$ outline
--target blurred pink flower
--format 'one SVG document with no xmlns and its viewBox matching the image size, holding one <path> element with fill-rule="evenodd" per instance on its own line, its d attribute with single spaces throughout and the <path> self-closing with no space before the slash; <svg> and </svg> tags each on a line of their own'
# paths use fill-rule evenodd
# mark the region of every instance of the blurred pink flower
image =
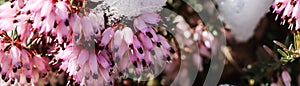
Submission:
<svg viewBox="0 0 300 86">
<path fill-rule="evenodd" d="M 285 85 L 286 86 L 291 86 L 291 77 L 287 71 L 285 70 L 283 71 L 282 71 L 281 75 L 283 82 Z"/>
</svg>

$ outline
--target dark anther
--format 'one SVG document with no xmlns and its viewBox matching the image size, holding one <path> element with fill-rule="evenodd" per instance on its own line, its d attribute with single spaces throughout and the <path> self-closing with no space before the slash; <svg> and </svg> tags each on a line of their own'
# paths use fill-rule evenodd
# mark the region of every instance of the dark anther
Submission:
<svg viewBox="0 0 300 86">
<path fill-rule="evenodd" d="M 57 63 L 61 63 L 63 60 L 62 59 L 58 59 L 57 62 Z"/>
<path fill-rule="evenodd" d="M 131 44 L 130 43 L 129 48 L 133 49 L 133 44 Z"/>
<path fill-rule="evenodd" d="M 297 1 L 294 0 L 289 3 L 293 6 L 295 6 L 297 2 Z"/>
<path fill-rule="evenodd" d="M 75 86 L 79 86 L 81 85 L 77 82 L 76 81 Z"/>
<path fill-rule="evenodd" d="M 155 55 L 155 52 L 156 51 L 152 50 L 150 51 L 151 55 Z"/>
<path fill-rule="evenodd" d="M 14 84 L 15 83 L 15 79 L 11 79 L 11 84 Z"/>
<path fill-rule="evenodd" d="M 67 20 L 65 20 L 64 24 L 67 26 L 69 26 L 69 21 Z"/>
<path fill-rule="evenodd" d="M 123 76 L 123 73 L 121 72 L 119 72 L 119 76 Z"/>
<path fill-rule="evenodd" d="M 27 83 L 30 83 L 31 82 L 31 78 L 27 77 L 26 78 Z"/>
<path fill-rule="evenodd" d="M 21 69 L 22 65 L 22 62 L 18 62 L 17 67 L 19 69 Z"/>
<path fill-rule="evenodd" d="M 169 56 L 167 56 L 167 61 L 170 61 L 171 59 L 171 57 Z"/>
<path fill-rule="evenodd" d="M 30 10 L 26 12 L 27 15 L 31 14 L 31 11 Z"/>
<path fill-rule="evenodd" d="M 59 69 L 58 72 L 58 74 L 62 74 L 64 71 L 61 69 Z"/>
<path fill-rule="evenodd" d="M 98 79 L 98 75 L 96 74 L 92 74 L 93 79 Z"/>
<path fill-rule="evenodd" d="M 16 0 L 8 0 L 12 3 Z"/>
<path fill-rule="evenodd" d="M 172 48 L 171 47 L 169 51 L 173 54 L 175 53 L 175 50 Z"/>
<path fill-rule="evenodd" d="M 157 46 L 160 47 L 162 44 L 159 42 L 157 42 Z"/>
<path fill-rule="evenodd" d="M 279 2 L 275 5 L 279 8 L 282 6 L 282 2 Z"/>
<path fill-rule="evenodd" d="M 32 24 L 33 24 L 33 21 L 31 20 L 27 20 L 27 23 Z"/>
<path fill-rule="evenodd" d="M 45 16 L 43 16 L 42 18 L 41 16 L 41 21 L 44 21 L 45 20 Z"/>
<path fill-rule="evenodd" d="M 14 4 L 13 4 L 9 7 L 13 8 L 14 6 Z"/>
<path fill-rule="evenodd" d="M 291 24 L 294 24 L 296 22 L 296 18 L 294 17 L 291 18 L 287 21 Z"/>
<path fill-rule="evenodd" d="M 3 80 L 6 82 L 8 82 L 9 78 L 7 78 Z"/>
<path fill-rule="evenodd" d="M 13 70 L 14 73 L 18 72 L 17 71 L 17 67 L 14 67 Z"/>
<path fill-rule="evenodd" d="M 58 68 L 52 68 L 52 70 L 53 72 L 58 70 Z"/>
<path fill-rule="evenodd" d="M 137 67 L 137 62 L 135 60 L 133 63 L 134 67 Z"/>
<path fill-rule="evenodd" d="M 109 72 L 113 72 L 113 69 L 112 68 L 108 69 L 111 71 Z M 111 73 L 108 75 L 111 76 Z"/>
<path fill-rule="evenodd" d="M 13 23 L 17 23 L 19 21 L 17 20 L 13 20 Z"/>
<path fill-rule="evenodd" d="M 141 55 L 143 53 L 143 49 L 142 48 L 138 48 L 138 51 Z"/>
<path fill-rule="evenodd" d="M 0 77 L 4 80 L 6 77 L 6 73 L 2 73 L 2 77 Z"/>
<path fill-rule="evenodd" d="M 113 85 L 112 81 L 110 81 L 109 84 L 112 85 Z"/>
<path fill-rule="evenodd" d="M 113 67 L 115 64 L 115 62 L 113 61 L 111 61 L 111 65 L 109 66 Z"/>
<path fill-rule="evenodd" d="M 55 20 L 53 28 L 56 28 L 58 25 L 56 21 Z"/>
<path fill-rule="evenodd" d="M 146 34 L 149 38 L 153 38 L 153 36 L 150 32 L 146 32 Z"/>
<path fill-rule="evenodd" d="M 47 72 L 43 73 L 42 74 L 43 79 L 47 74 Z"/>
<path fill-rule="evenodd" d="M 19 11 L 15 14 L 18 15 L 22 14 L 21 13 L 21 11 Z"/>
<path fill-rule="evenodd" d="M 28 66 L 27 65 L 26 70 L 30 70 L 30 67 Z"/>
<path fill-rule="evenodd" d="M 74 40 L 75 38 L 75 42 L 76 41 L 79 39 L 80 35 L 75 35 Z"/>
<path fill-rule="evenodd" d="M 114 50 L 116 53 L 119 49 L 120 48 L 114 48 Z"/>
<path fill-rule="evenodd" d="M 147 65 L 145 60 L 143 58 L 142 63 L 143 67 L 146 67 Z"/>
<path fill-rule="evenodd" d="M 100 46 L 100 50 L 103 50 L 104 48 L 104 46 Z"/>
</svg>

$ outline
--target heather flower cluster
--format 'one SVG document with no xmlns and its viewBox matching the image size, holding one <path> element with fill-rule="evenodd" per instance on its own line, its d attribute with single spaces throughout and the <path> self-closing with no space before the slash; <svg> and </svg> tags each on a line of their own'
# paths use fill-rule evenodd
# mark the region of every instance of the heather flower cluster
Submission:
<svg viewBox="0 0 300 86">
<path fill-rule="evenodd" d="M 153 62 L 157 60 L 172 62 L 173 58 L 178 58 L 177 53 L 178 51 L 173 48 L 166 36 L 159 32 L 158 24 L 161 20 L 160 15 L 153 10 L 149 11 L 145 10 L 139 10 L 138 14 L 128 16 L 120 14 L 116 17 L 114 14 L 107 10 L 108 6 L 103 9 L 98 10 L 89 9 L 84 7 L 84 1 L 75 0 L 11 0 L 0 6 L 0 49 L 1 79 L 8 83 L 23 85 L 37 84 L 40 78 L 47 78 L 49 71 L 56 71 L 59 73 L 65 72 L 69 77 L 69 85 L 75 84 L 86 85 L 97 85 L 112 84 L 115 82 L 114 78 L 121 78 L 127 75 L 122 73 L 129 70 L 127 69 L 133 66 L 135 74 L 139 75 L 145 70 L 149 69 Z M 127 25 L 121 21 L 120 15 L 133 24 L 131 25 Z M 165 4 L 165 0 L 162 0 L 160 4 Z"/>
<path fill-rule="evenodd" d="M 299 57 L 298 47 L 299 47 L 298 43 L 299 37 L 298 31 L 300 27 L 299 24 L 300 23 L 299 20 L 300 6 L 300 1 L 296 0 L 275 0 L 272 6 L 274 8 L 273 13 L 277 13 L 276 20 L 278 19 L 279 15 L 281 15 L 280 19 L 284 20 L 280 23 L 283 25 L 287 22 L 289 25 L 288 29 L 292 30 L 292 32 L 294 36 L 294 45 L 292 44 L 288 47 L 287 47 L 283 44 L 277 41 L 274 41 L 274 43 L 282 48 L 283 49 L 277 49 L 277 50 L 282 56 L 280 59 L 282 63 L 292 62 L 297 58 Z M 274 77 L 273 75 L 272 77 L 270 86 L 281 86 L 283 85 L 286 86 L 291 86 L 291 79 L 292 79 L 289 73 L 285 67 L 286 66 L 282 66 L 280 72 L 276 72 Z M 288 48 L 290 49 L 287 49 Z"/>
<path fill-rule="evenodd" d="M 191 28 L 187 22 L 186 22 L 182 16 L 179 15 L 175 17 L 173 22 L 176 23 L 177 23 L 176 26 L 175 32 L 177 33 L 175 36 L 175 37 L 178 41 L 182 41 L 180 46 L 181 48 L 186 50 L 182 50 L 186 53 L 190 53 L 188 54 L 183 54 L 186 55 L 193 55 L 191 56 L 184 56 L 188 58 L 192 57 L 195 64 L 195 65 L 199 65 L 199 71 L 203 71 L 202 61 L 203 57 L 205 57 L 210 58 L 211 53 L 212 43 L 214 39 L 214 37 L 211 32 L 208 31 L 208 28 L 205 27 L 202 22 L 199 21 L 197 26 L 195 28 Z M 194 47 L 195 45 L 199 47 Z"/>
<path fill-rule="evenodd" d="M 279 17 L 283 20 L 281 24 L 283 25 L 284 24 L 287 22 L 289 25 L 289 29 L 294 30 L 292 29 L 298 30 L 300 28 L 299 23 L 300 23 L 299 21 L 299 17 L 298 19 L 300 11 L 299 8 L 300 10 L 300 1 L 296 0 L 275 0 L 272 6 L 274 8 L 273 13 L 277 13 L 278 14 L 276 18 L 277 21 L 278 17 Z M 281 15 L 283 16 L 278 16 Z"/>
</svg>

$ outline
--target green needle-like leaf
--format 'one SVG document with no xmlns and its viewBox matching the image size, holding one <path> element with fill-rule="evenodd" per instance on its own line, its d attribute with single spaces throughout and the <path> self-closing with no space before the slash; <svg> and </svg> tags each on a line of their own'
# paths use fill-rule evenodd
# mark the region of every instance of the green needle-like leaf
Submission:
<svg viewBox="0 0 300 86">
<path fill-rule="evenodd" d="M 285 52 L 280 49 L 277 49 L 277 50 L 283 57 L 287 57 L 288 56 Z"/>
</svg>

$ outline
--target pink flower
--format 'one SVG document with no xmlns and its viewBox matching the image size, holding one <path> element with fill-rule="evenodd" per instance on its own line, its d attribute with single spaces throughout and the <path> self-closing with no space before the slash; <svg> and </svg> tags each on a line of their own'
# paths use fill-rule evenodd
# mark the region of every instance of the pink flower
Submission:
<svg viewBox="0 0 300 86">
<path fill-rule="evenodd" d="M 12 2 L 13 3 L 8 2 L 1 6 L 0 8 L 4 8 L 1 11 L 0 17 L 2 22 L 0 22 L 1 30 L 10 31 L 14 29 L 14 27 L 17 27 L 18 31 L 21 36 L 22 41 L 25 42 L 27 41 L 27 36 L 29 36 L 31 31 L 38 30 L 36 31 L 40 33 L 38 34 L 45 33 L 51 33 L 57 36 L 60 43 L 64 40 L 62 39 L 67 37 L 69 28 L 68 12 L 69 6 L 68 8 L 68 4 L 63 1 L 52 2 L 52 0 L 25 0 L 27 1 L 21 0 L 16 0 Z"/>
<path fill-rule="evenodd" d="M 104 57 L 108 55 L 99 54 L 97 55 L 94 50 L 91 50 L 87 48 L 77 46 L 69 45 L 66 49 L 57 54 L 55 58 L 56 60 L 53 65 L 59 64 L 60 63 L 56 61 L 62 61 L 60 68 L 61 69 L 67 72 L 71 78 L 72 77 L 75 81 L 76 83 L 89 85 L 91 84 L 108 82 L 112 82 L 112 80 L 111 80 L 108 72 L 111 64 L 107 58 L 110 58 L 108 57 Z M 85 83 L 90 80 L 95 80 L 100 82 Z"/>
<path fill-rule="evenodd" d="M 12 82 L 17 81 L 15 80 L 19 81 L 19 84 L 26 84 L 28 83 L 37 84 L 40 77 L 46 77 L 47 73 L 49 70 L 49 68 L 47 60 L 42 57 L 38 55 L 34 55 L 32 56 L 27 50 L 23 49 L 21 49 L 13 45 L 10 50 L 9 52 L 5 52 L 1 51 L 2 54 L 0 58 L 1 60 L 1 70 L 2 68 L 1 74 L 1 78 L 5 81 L 7 82 L 9 80 Z M 19 80 L 23 77 L 26 78 L 24 82 L 21 81 L 23 80 Z M 42 76 L 39 75 L 40 71 L 42 74 Z"/>
<path fill-rule="evenodd" d="M 0 5 L 0 59 L 2 71 L 1 70 L 2 79 L 7 82 L 9 81 L 17 81 L 18 84 L 23 85 L 32 85 L 37 84 L 38 80 L 43 77 L 47 77 L 46 75 L 50 69 L 49 60 L 52 68 L 59 68 L 58 73 L 66 72 L 71 80 L 69 82 L 71 85 L 73 79 L 77 84 L 86 85 L 93 85 L 114 84 L 114 77 L 123 77 L 118 72 L 126 71 L 129 67 L 133 65 L 136 73 L 140 74 L 152 64 L 157 59 L 152 57 L 156 56 L 159 60 L 166 59 L 172 62 L 172 56 L 175 56 L 176 52 L 171 46 L 165 36 L 156 31 L 154 27 L 161 20 L 159 14 L 153 13 L 144 13 L 134 18 L 134 26 L 132 27 L 127 26 L 114 21 L 112 26 L 106 26 L 103 13 L 95 13 L 92 11 L 81 13 L 82 7 L 78 7 L 73 3 L 77 2 L 80 3 L 80 1 L 76 0 L 72 3 L 67 0 L 14 0 Z M 119 60 L 123 63 L 117 65 L 115 60 Z M 152 54 L 151 52 L 155 52 L 157 54 Z M 108 16 L 112 19 L 115 17 Z M 54 58 L 49 58 L 54 56 Z"/>
<path fill-rule="evenodd" d="M 299 3 L 300 5 L 300 1 L 296 0 L 275 0 L 272 6 L 274 9 L 274 13 L 276 12 L 278 14 L 276 18 L 276 21 L 279 14 L 282 14 L 281 18 L 283 19 L 282 25 L 283 23 L 284 25 L 286 20 L 289 24 L 290 24 L 289 29 L 294 30 L 292 29 L 296 29 L 296 30 L 300 28 L 299 25 L 299 21 L 298 23 L 299 19 L 298 16 L 300 12 L 299 7 L 300 9 Z"/>
<path fill-rule="evenodd" d="M 282 70 L 281 76 L 283 81 L 285 85 L 286 86 L 291 86 L 291 78 L 289 74 L 285 69 L 283 72 Z"/>
</svg>

